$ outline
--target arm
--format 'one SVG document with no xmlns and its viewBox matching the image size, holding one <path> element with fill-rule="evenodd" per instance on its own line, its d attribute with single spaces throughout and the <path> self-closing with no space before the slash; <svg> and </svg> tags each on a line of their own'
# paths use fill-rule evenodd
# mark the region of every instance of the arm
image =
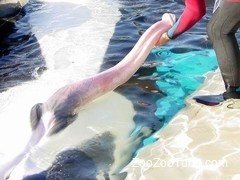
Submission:
<svg viewBox="0 0 240 180">
<path fill-rule="evenodd" d="M 203 0 L 185 0 L 185 4 L 186 6 L 182 14 L 179 19 L 172 27 L 167 33 L 167 36 L 171 39 L 173 39 L 177 37 L 189 29 L 195 24 L 205 15 L 206 11 L 205 1 Z"/>
<path fill-rule="evenodd" d="M 205 1 L 203 0 L 185 0 L 185 4 L 186 6 L 182 14 L 177 22 L 165 33 L 161 36 L 155 46 L 160 46 L 166 44 L 170 39 L 174 39 L 189 29 L 196 23 L 205 15 L 206 11 Z"/>
</svg>

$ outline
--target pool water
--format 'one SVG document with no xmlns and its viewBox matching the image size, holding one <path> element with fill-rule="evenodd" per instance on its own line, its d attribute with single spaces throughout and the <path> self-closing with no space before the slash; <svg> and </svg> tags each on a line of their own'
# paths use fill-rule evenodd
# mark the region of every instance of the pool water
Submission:
<svg viewBox="0 0 240 180">
<path fill-rule="evenodd" d="M 204 82 L 205 78 L 204 74 L 210 71 L 214 71 L 217 67 L 217 64 L 214 51 L 205 49 L 207 50 L 190 52 L 179 54 L 177 54 L 170 52 L 167 55 L 164 49 L 164 53 L 158 52 L 160 59 L 162 59 L 162 64 L 157 67 L 156 77 L 157 76 L 161 77 L 156 82 L 158 86 L 164 93 L 165 97 L 157 102 L 158 110 L 157 108 L 156 115 L 160 118 L 164 118 L 167 124 L 171 119 L 179 110 L 185 106 L 184 99 L 191 94 Z"/>
<path fill-rule="evenodd" d="M 149 0 L 128 1 L 124 0 L 113 1 L 107 0 L 73 0 L 69 1 L 57 0 L 45 0 L 43 1 L 31 1 L 13 22 L 1 22 L 1 28 L 4 36 L 1 36 L 0 53 L 0 92 L 0 119 L 1 123 L 0 132 L 0 161 L 9 158 L 18 152 L 25 144 L 30 133 L 30 129 L 28 125 L 30 108 L 36 103 L 45 101 L 51 94 L 64 85 L 102 71 L 113 66 L 126 56 L 144 31 L 152 24 L 161 19 L 162 13 L 171 12 L 179 16 L 184 7 L 181 1 Z M 145 63 L 129 81 L 95 103 L 87 106 L 84 112 L 79 113 L 78 121 L 61 134 L 34 148 L 31 153 L 31 160 L 38 165 L 38 169 L 32 169 L 30 175 L 34 179 L 35 174 L 52 177 L 57 174 L 58 164 L 64 169 L 69 168 L 61 174 L 75 179 L 88 175 L 92 178 L 117 178 L 124 179 L 126 173 L 120 173 L 123 167 L 129 163 L 142 148 L 159 140 L 153 135 L 166 125 L 185 105 L 185 98 L 195 91 L 204 81 L 206 73 L 217 68 L 216 58 L 206 34 L 206 24 L 211 16 L 212 8 L 208 7 L 206 16 L 195 27 L 164 47 L 153 49 Z M 67 167 L 67 158 L 71 159 L 71 165 Z M 89 164 L 89 173 L 84 167 Z M 85 172 L 77 175 L 78 169 Z M 99 146 L 92 146 L 95 142 Z"/>
</svg>

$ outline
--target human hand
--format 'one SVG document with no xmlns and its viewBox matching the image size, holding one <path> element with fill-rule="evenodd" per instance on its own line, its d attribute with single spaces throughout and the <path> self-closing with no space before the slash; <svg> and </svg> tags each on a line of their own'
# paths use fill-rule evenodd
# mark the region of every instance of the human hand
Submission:
<svg viewBox="0 0 240 180">
<path fill-rule="evenodd" d="M 162 17 L 162 21 L 163 21 L 170 25 L 170 26 L 174 26 L 172 25 L 176 22 L 176 18 L 174 14 L 168 13 L 164 13 Z M 170 39 L 167 34 L 167 32 L 163 33 L 161 37 L 159 39 L 155 45 L 156 46 L 161 46 L 169 42 L 170 40 Z"/>
<path fill-rule="evenodd" d="M 162 34 L 162 35 L 159 39 L 155 45 L 156 46 L 161 46 L 169 42 L 170 40 L 170 39 L 167 34 L 168 33 L 166 33 Z"/>
</svg>

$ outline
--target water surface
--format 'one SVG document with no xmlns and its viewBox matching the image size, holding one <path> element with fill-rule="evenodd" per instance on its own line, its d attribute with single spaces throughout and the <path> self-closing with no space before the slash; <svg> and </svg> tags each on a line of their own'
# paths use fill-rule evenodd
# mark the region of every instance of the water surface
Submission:
<svg viewBox="0 0 240 180">
<path fill-rule="evenodd" d="M 85 1 L 58 1 L 31 1 L 17 17 L 15 23 L 5 23 L 1 28 L 8 29 L 2 37 L 0 47 L 0 55 L 1 107 L 0 115 L 1 127 L 1 141 L 0 152 L 3 159 L 11 156 L 22 148 L 30 133 L 28 125 L 29 113 L 31 106 L 38 102 L 43 102 L 55 91 L 62 86 L 88 76 L 102 71 L 113 66 L 126 56 L 144 31 L 153 23 L 160 20 L 163 13 L 171 12 L 179 16 L 184 7 L 181 1 L 151 0 L 130 1 L 126 0 L 112 1 L 97 0 Z M 170 121 L 178 111 L 185 107 L 185 98 L 197 89 L 203 82 L 205 78 L 204 74 L 217 68 L 216 59 L 206 34 L 206 24 L 211 16 L 212 8 L 208 7 L 206 16 L 195 27 L 167 45 L 153 50 L 146 62 L 130 80 L 115 91 L 120 94 L 110 94 L 100 99 L 98 103 L 89 106 L 84 113 L 79 113 L 78 121 L 61 134 L 32 150 L 31 155 L 32 161 L 38 164 L 39 169 L 34 169 L 28 178 L 45 177 L 71 177 L 71 179 L 88 176 L 93 178 L 126 177 L 126 173 L 119 174 L 122 168 L 132 160 L 140 149 L 156 141 L 154 134 Z M 67 158 L 71 159 L 69 169 L 58 174 L 58 163 L 63 167 L 67 166 Z M 78 170 L 83 170 L 86 165 L 92 168 L 85 174 L 77 174 Z M 95 142 L 100 146 L 92 146 Z M 99 160 L 98 156 L 106 157 Z M 42 156 L 42 161 L 38 158 Z"/>
</svg>

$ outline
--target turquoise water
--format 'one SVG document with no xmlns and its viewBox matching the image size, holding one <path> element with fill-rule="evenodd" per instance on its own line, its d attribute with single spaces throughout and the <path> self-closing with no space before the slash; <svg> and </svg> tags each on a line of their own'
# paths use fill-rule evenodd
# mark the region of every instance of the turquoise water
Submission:
<svg viewBox="0 0 240 180">
<path fill-rule="evenodd" d="M 183 108 L 186 106 L 185 100 L 187 96 L 191 94 L 204 82 L 205 78 L 204 74 L 210 71 L 216 70 L 217 66 L 217 62 L 215 54 L 213 50 L 209 49 L 197 51 L 188 52 L 184 53 L 177 53 L 171 52 L 170 48 L 163 48 L 159 49 L 156 49 L 151 52 L 155 55 L 157 61 L 161 62 L 156 68 L 157 71 L 152 74 L 153 78 L 157 78 L 156 83 L 160 90 L 163 92 L 164 96 L 156 102 L 157 108 L 155 114 L 160 120 L 164 121 L 165 127 L 171 119 Z M 144 146 L 148 145 L 158 140 L 154 138 L 154 134 L 143 141 Z"/>
<path fill-rule="evenodd" d="M 153 49 L 151 54 L 149 55 L 148 60 L 153 59 L 157 62 L 156 71 L 151 75 L 151 79 L 155 79 L 155 82 L 163 94 L 161 98 L 155 102 L 157 107 L 155 115 L 160 121 L 164 122 L 165 127 L 177 113 L 186 106 L 185 100 L 187 96 L 191 95 L 195 91 L 202 85 L 205 79 L 205 74 L 208 72 L 213 71 L 217 69 L 217 61 L 215 53 L 213 49 L 209 49 L 180 53 L 172 52 L 171 49 L 173 49 L 168 47 L 164 47 L 159 49 Z M 148 137 L 143 140 L 143 146 L 149 145 L 158 140 L 153 136 Z M 141 129 L 138 125 L 132 135 L 133 135 Z"/>
<path fill-rule="evenodd" d="M 165 120 L 166 125 L 172 117 L 181 109 L 185 106 L 185 98 L 192 93 L 204 82 L 205 78 L 204 74 L 217 68 L 217 63 L 215 54 L 213 50 L 194 51 L 181 54 L 176 54 L 164 49 L 160 50 L 153 53 L 158 54 L 159 60 L 162 60 L 162 64 L 157 67 L 156 75 L 161 77 L 156 82 L 159 88 L 164 92 L 166 96 L 157 102 L 158 109 L 155 113 L 157 117 L 166 119 Z"/>
</svg>

